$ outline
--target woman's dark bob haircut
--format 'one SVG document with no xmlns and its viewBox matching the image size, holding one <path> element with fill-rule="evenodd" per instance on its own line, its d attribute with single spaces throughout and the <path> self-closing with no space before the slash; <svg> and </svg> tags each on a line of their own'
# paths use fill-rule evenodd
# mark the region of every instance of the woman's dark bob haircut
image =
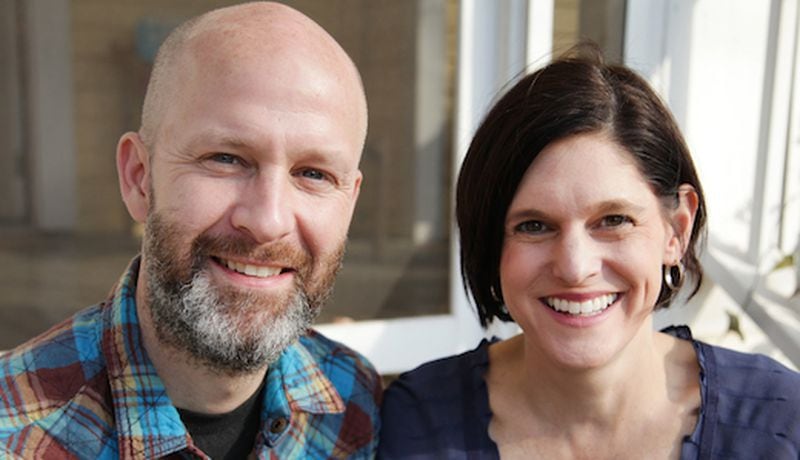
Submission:
<svg viewBox="0 0 800 460">
<path fill-rule="evenodd" d="M 687 249 L 682 259 L 686 275 L 681 278 L 681 283 L 688 278 L 691 285 L 690 297 L 696 293 L 702 280 L 702 269 L 697 257 L 704 238 L 706 218 L 704 195 L 689 151 L 676 123 L 668 109 L 643 78 L 624 66 L 605 64 L 597 46 L 582 43 L 545 67 L 521 79 L 495 104 L 479 127 L 466 155 L 458 178 L 456 196 L 456 216 L 460 234 L 462 276 L 476 303 L 481 323 L 484 327 L 496 317 L 505 321 L 513 321 L 504 306 L 499 277 L 499 265 L 504 239 L 504 224 L 507 211 L 525 172 L 541 151 L 552 142 L 575 135 L 602 132 L 630 153 L 641 173 L 667 210 L 678 206 L 678 187 L 683 183 L 693 186 L 698 196 L 699 204 Z M 663 283 L 655 308 L 667 307 L 681 286 L 672 290 Z"/>
</svg>

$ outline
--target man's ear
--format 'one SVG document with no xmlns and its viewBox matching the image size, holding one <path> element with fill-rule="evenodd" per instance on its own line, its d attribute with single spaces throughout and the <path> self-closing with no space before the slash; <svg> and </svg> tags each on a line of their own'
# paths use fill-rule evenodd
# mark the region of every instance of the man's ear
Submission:
<svg viewBox="0 0 800 460">
<path fill-rule="evenodd" d="M 141 223 L 146 221 L 150 202 L 151 174 L 149 160 L 149 155 L 138 133 L 128 132 L 123 135 L 118 142 L 116 156 L 118 176 L 122 198 L 132 218 Z"/>
<path fill-rule="evenodd" d="M 353 193 L 352 200 L 354 204 L 357 200 L 360 194 L 360 190 L 363 179 L 363 175 L 360 169 L 356 171 L 356 175 L 357 174 L 354 181 L 354 185 L 352 193 Z"/>
<path fill-rule="evenodd" d="M 678 189 L 678 204 L 677 208 L 671 211 L 671 225 L 673 233 L 668 242 L 665 250 L 664 259 L 664 265 L 675 265 L 681 260 L 687 248 L 691 235 L 696 214 L 699 204 L 699 199 L 696 191 L 692 185 L 686 184 L 682 184 Z"/>
</svg>

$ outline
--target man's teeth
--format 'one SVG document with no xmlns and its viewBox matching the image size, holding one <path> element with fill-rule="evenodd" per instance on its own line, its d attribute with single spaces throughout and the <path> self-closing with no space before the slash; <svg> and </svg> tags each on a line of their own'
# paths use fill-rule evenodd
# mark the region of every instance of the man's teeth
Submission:
<svg viewBox="0 0 800 460">
<path fill-rule="evenodd" d="M 237 272 L 250 276 L 264 278 L 276 275 L 281 272 L 281 268 L 251 265 L 227 260 L 223 260 L 224 265 L 228 268 Z"/>
<path fill-rule="evenodd" d="M 551 307 L 557 311 L 573 315 L 590 316 L 600 313 L 617 300 L 619 294 L 606 294 L 608 295 L 599 296 L 589 300 L 581 302 L 571 301 L 554 297 L 549 297 L 545 299 L 546 303 Z"/>
</svg>

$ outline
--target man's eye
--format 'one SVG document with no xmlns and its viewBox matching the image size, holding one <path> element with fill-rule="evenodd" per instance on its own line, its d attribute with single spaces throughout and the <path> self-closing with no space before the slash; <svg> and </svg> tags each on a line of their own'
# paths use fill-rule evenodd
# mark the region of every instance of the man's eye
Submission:
<svg viewBox="0 0 800 460">
<path fill-rule="evenodd" d="M 539 221 L 526 221 L 519 224 L 515 227 L 515 231 L 520 233 L 535 234 L 539 234 L 544 232 L 548 229 L 545 224 Z"/>
<path fill-rule="evenodd" d="M 312 169 L 305 169 L 300 174 L 302 177 L 314 180 L 323 180 L 326 178 L 326 174 L 318 170 Z"/>
<path fill-rule="evenodd" d="M 231 154 L 223 153 L 217 153 L 210 158 L 217 163 L 228 164 L 234 165 L 235 164 L 240 164 L 241 160 L 236 156 Z"/>
<path fill-rule="evenodd" d="M 610 215 L 602 218 L 601 224 L 602 227 L 610 227 L 608 228 L 618 227 L 628 223 L 632 223 L 632 219 L 630 217 L 622 215 Z"/>
</svg>

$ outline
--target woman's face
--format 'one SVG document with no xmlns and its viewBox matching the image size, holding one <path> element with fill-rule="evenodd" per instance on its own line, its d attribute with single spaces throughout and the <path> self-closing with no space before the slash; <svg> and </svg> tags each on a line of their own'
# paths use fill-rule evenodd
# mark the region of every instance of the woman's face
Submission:
<svg viewBox="0 0 800 460">
<path fill-rule="evenodd" d="M 676 264 L 682 253 L 682 246 L 673 225 L 676 211 L 665 209 L 637 168 L 629 153 L 600 132 L 570 137 L 548 145 L 528 168 L 510 205 L 505 219 L 505 235 L 500 264 L 500 273 L 503 298 L 512 316 L 524 331 L 528 349 L 561 366 L 572 368 L 591 368 L 608 364 L 649 339 L 651 332 L 650 316 L 658 296 L 662 281 L 661 266 Z"/>
</svg>

